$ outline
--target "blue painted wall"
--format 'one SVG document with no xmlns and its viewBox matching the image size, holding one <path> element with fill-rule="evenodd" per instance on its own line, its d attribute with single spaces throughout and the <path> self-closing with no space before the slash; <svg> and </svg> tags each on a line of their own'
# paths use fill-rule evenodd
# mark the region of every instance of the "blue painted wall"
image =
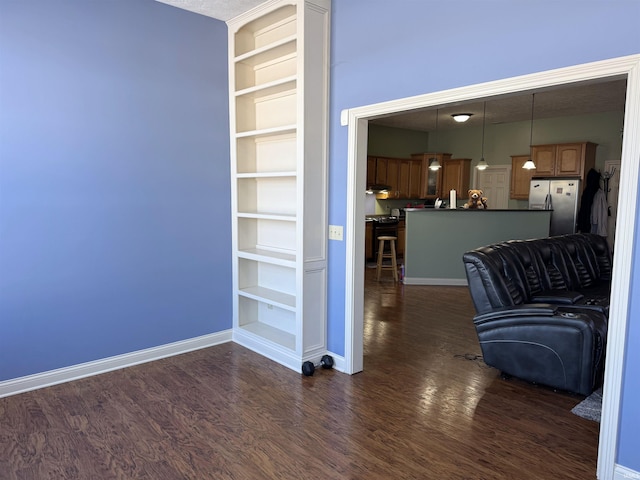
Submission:
<svg viewBox="0 0 640 480">
<path fill-rule="evenodd" d="M 50 0 L 0 0 L 0 381 L 199 336 L 231 327 L 231 265 L 227 53 L 227 31 L 225 23 L 149 0 L 118 1 Z"/>
<path fill-rule="evenodd" d="M 461 0 L 457 1 L 375 0 L 334 0 L 332 15 L 332 50 L 329 220 L 331 224 L 344 225 L 346 221 L 347 129 L 339 125 L 340 110 L 394 99 L 616 57 L 640 53 L 640 30 L 636 27 L 640 13 L 640 2 L 632 1 L 545 2 L 501 0 L 489 1 Z M 638 436 L 640 411 L 640 363 L 636 354 L 628 357 L 622 423 L 627 424 L 620 442 L 619 463 L 640 472 L 640 440 Z M 329 347 L 336 353 L 344 353 L 345 247 L 344 242 L 329 242 Z M 629 350 L 640 349 L 640 307 L 636 302 L 630 319 Z M 640 277 L 640 265 L 636 264 L 634 278 Z"/>
</svg>

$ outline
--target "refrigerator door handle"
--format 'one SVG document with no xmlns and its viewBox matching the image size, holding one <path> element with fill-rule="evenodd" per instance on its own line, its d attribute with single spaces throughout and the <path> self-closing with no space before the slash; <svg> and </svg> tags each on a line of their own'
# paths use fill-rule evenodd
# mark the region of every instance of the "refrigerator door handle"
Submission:
<svg viewBox="0 0 640 480">
<path fill-rule="evenodd" d="M 551 210 L 552 208 L 552 199 L 551 194 L 547 194 L 545 200 L 545 210 Z"/>
</svg>

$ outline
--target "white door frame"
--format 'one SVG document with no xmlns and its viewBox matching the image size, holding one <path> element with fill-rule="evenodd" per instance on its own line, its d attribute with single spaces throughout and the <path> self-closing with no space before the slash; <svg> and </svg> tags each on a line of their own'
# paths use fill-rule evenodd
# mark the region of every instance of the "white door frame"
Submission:
<svg viewBox="0 0 640 480">
<path fill-rule="evenodd" d="M 479 188 L 479 179 L 482 174 L 488 170 L 506 170 L 506 174 L 507 178 L 510 178 L 511 174 L 512 165 L 508 164 L 502 164 L 498 165 L 489 165 L 486 169 L 481 171 L 474 167 L 472 186 L 473 185 L 474 190 Z M 495 207 L 495 200 L 492 200 L 489 195 L 488 203 L 489 209 L 493 209 L 498 207 Z M 510 195 L 508 190 L 506 193 L 506 208 L 508 208 Z M 487 196 L 486 193 L 485 191 L 485 196 Z"/>
<path fill-rule="evenodd" d="M 617 471 L 620 476 L 622 467 L 615 465 L 616 455 L 627 319 L 629 311 L 629 288 L 632 273 L 631 266 L 636 218 L 635 211 L 638 194 L 640 147 L 640 55 L 628 56 L 459 88 L 344 110 L 341 114 L 341 124 L 348 127 L 348 142 L 347 215 L 345 245 L 346 252 L 345 293 L 345 372 L 354 373 L 363 370 L 364 257 L 361 252 L 364 241 L 364 202 L 361 194 L 365 189 L 368 121 L 377 117 L 416 109 L 464 101 L 477 101 L 497 96 L 598 79 L 615 78 L 627 78 L 627 85 L 622 152 L 622 163 L 620 180 L 620 202 L 618 208 L 618 227 L 616 233 L 616 254 L 614 260 L 603 400 L 599 445 L 597 477 L 602 480 L 613 480 Z"/>
</svg>

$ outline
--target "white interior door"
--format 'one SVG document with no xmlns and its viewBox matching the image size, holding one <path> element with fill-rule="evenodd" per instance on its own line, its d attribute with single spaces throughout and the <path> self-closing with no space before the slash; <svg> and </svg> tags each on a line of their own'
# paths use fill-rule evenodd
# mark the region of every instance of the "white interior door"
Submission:
<svg viewBox="0 0 640 480">
<path fill-rule="evenodd" d="M 476 170 L 476 179 L 475 184 L 477 189 L 481 189 L 487 199 L 487 204 L 489 209 L 508 209 L 510 186 L 510 174 L 511 167 L 507 165 L 488 166 L 485 170 Z"/>
<path fill-rule="evenodd" d="M 606 192 L 610 215 L 608 219 L 607 238 L 611 251 L 614 249 L 615 233 L 617 214 L 620 173 L 621 160 L 607 160 L 605 163 L 605 170 L 602 174 L 604 178 L 605 175 L 609 176 L 608 192 Z"/>
</svg>

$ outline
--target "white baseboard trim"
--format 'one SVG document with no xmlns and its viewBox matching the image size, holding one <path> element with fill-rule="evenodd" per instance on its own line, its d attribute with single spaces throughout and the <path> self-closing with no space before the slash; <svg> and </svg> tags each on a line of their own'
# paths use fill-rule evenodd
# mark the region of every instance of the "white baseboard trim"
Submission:
<svg viewBox="0 0 640 480">
<path fill-rule="evenodd" d="M 232 330 L 226 330 L 221 332 L 206 335 L 172 343 L 80 364 L 0 382 L 0 398 L 54 385 L 107 372 L 180 354 L 232 341 Z"/>
<path fill-rule="evenodd" d="M 442 278 L 431 278 L 409 277 L 404 277 L 403 283 L 407 285 L 421 285 L 444 286 L 467 286 L 468 284 L 466 279 Z"/>
<path fill-rule="evenodd" d="M 264 338 L 247 331 L 240 328 L 233 332 L 233 341 L 238 344 L 263 356 L 295 371 L 301 374 L 302 361 L 308 360 L 318 364 L 323 354 L 330 354 L 334 360 L 334 364 L 333 368 L 341 372 L 345 372 L 345 358 L 326 351 L 316 351 L 311 356 L 301 359 L 289 350 L 266 340 Z"/>
<path fill-rule="evenodd" d="M 345 372 L 345 360 L 344 356 L 340 356 L 335 354 L 332 352 L 328 352 L 328 354 L 332 356 L 334 360 L 334 366 L 333 368 L 341 372 Z"/>
<path fill-rule="evenodd" d="M 301 360 L 288 349 L 269 341 L 263 337 L 247 331 L 245 329 L 239 328 L 233 331 L 232 340 L 236 343 L 265 357 L 298 372 L 301 372 Z"/>
<path fill-rule="evenodd" d="M 640 480 L 640 472 L 616 464 L 614 472 L 614 480 Z"/>
</svg>

